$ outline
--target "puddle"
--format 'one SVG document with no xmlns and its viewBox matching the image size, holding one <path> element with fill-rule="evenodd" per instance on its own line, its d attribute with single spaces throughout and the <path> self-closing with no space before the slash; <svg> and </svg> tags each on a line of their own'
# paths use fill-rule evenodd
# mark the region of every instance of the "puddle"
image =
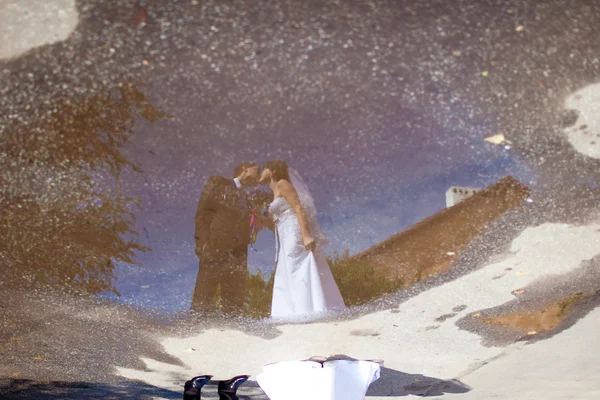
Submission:
<svg viewBox="0 0 600 400">
<path fill-rule="evenodd" d="M 591 297 L 591 295 L 577 294 L 553 303 L 546 307 L 542 311 L 530 312 L 525 312 L 501 315 L 485 318 L 484 317 L 483 322 L 489 324 L 519 329 L 525 332 L 529 335 L 534 335 L 538 333 L 553 330 L 567 317 L 573 308 L 582 300 Z"/>
<path fill-rule="evenodd" d="M 97 293 L 106 299 L 169 313 L 189 310 L 198 267 L 193 238 L 194 216 L 203 185 L 211 173 L 230 175 L 234 159 L 246 159 L 253 147 L 233 149 L 228 157 L 207 157 L 207 145 L 218 153 L 230 139 L 198 139 L 192 131 L 180 131 L 184 118 L 166 107 L 153 104 L 160 87 L 133 81 L 92 97 L 58 99 L 34 111 L 44 116 L 32 123 L 15 121 L 9 126 L 11 134 L 3 144 L 2 162 L 6 167 L 2 217 L 5 222 L 2 238 L 8 245 L 3 254 L 15 285 L 59 287 L 63 290 Z M 333 175 L 327 178 L 302 164 L 319 208 L 318 218 L 331 243 L 325 250 L 331 268 L 349 306 L 362 304 L 448 268 L 451 257 L 443 253 L 438 261 L 417 260 L 413 263 L 430 265 L 427 270 L 417 272 L 421 279 L 401 274 L 396 279 L 380 274 L 369 264 L 355 263 L 355 254 L 367 251 L 376 243 L 409 227 L 419 214 L 422 219 L 445 209 L 445 182 L 479 176 L 472 164 L 481 162 L 496 170 L 492 175 L 474 178 L 479 183 L 490 182 L 508 171 L 518 171 L 519 164 L 504 153 L 495 153 L 493 160 L 485 161 L 478 156 L 463 166 L 457 165 L 452 175 L 431 176 L 426 187 L 421 185 L 385 189 L 382 194 L 394 201 L 369 196 L 373 188 L 361 181 L 352 188 L 345 177 Z M 275 242 L 273 233 L 262 231 L 248 255 L 248 298 L 243 315 L 261 318 L 269 315 Z M 471 230 L 459 245 L 448 243 L 446 250 L 458 250 L 481 230 L 459 227 Z M 403 209 L 411 203 L 418 206 L 408 215 Z M 415 203 L 411 198 L 420 191 L 425 196 Z M 332 160 L 318 156 L 326 169 Z M 475 221 L 465 210 L 464 221 Z M 393 142 L 385 141 L 376 146 L 393 146 Z M 388 260 L 387 266 L 395 268 L 396 260 Z M 493 214 L 480 210 L 487 218 L 494 218 Z M 294 158 L 304 154 L 301 145 Z M 432 191 L 431 183 L 440 189 Z M 497 212 L 507 209 L 500 205 Z"/>
<path fill-rule="evenodd" d="M 230 7 L 209 15 L 189 3 L 172 9 L 134 4 L 121 14 L 95 3 L 82 2 L 76 6 L 82 23 L 62 44 L 49 45 L 2 65 L 3 93 L 10 99 L 6 139 L 2 141 L 3 199 L 2 257 L 11 272 L 11 284 L 26 287 L 51 285 L 66 290 L 92 292 L 110 300 L 170 314 L 190 310 L 199 263 L 194 245 L 194 217 L 204 185 L 213 174 L 230 178 L 238 162 L 284 159 L 301 173 L 314 196 L 319 222 L 330 241 L 324 252 L 348 306 L 359 305 L 447 270 L 452 265 L 450 251 L 456 254 L 490 222 L 511 207 L 458 211 L 460 204 L 445 214 L 449 220 L 433 239 L 428 239 L 395 248 L 400 254 L 362 265 L 362 255 L 373 251 L 399 234 L 431 225 L 431 218 L 446 209 L 446 190 L 455 186 L 485 188 L 510 175 L 527 186 L 535 175 L 518 153 L 482 140 L 501 128 L 466 111 L 473 98 L 455 108 L 440 90 L 440 111 L 430 115 L 430 107 L 409 103 L 400 71 L 391 71 L 391 63 L 381 77 L 394 76 L 396 81 L 384 90 L 340 85 L 338 81 L 361 82 L 359 70 L 347 69 L 336 72 L 310 59 L 321 56 L 316 47 L 345 51 L 353 61 L 359 51 L 344 41 L 333 47 L 320 37 L 301 75 L 287 71 L 282 75 L 259 54 L 262 50 L 278 57 L 280 45 L 252 32 L 250 42 L 241 42 L 232 35 L 220 33 L 221 13 L 237 15 Z M 275 236 L 265 229 L 248 255 L 249 284 L 244 314 L 253 317 L 268 316 L 275 251 Z M 185 42 L 197 18 L 208 20 L 213 47 Z M 381 53 L 377 64 L 393 62 L 393 55 Z M 109 21 L 104 35 L 97 31 L 100 21 Z M 234 51 L 232 62 L 216 48 Z M 254 42 L 268 46 L 259 51 Z M 462 232 L 455 242 L 453 231 Z"/>
<path fill-rule="evenodd" d="M 596 256 L 588 260 L 583 261 L 580 266 L 566 273 L 552 275 L 536 280 L 529 285 L 515 290 L 511 293 L 514 299 L 496 307 L 473 311 L 455 323 L 458 327 L 481 335 L 485 346 L 501 346 L 519 340 L 537 341 L 547 339 L 570 327 L 598 305 L 598 295 L 600 288 L 598 272 L 598 261 L 600 257 Z"/>
</svg>

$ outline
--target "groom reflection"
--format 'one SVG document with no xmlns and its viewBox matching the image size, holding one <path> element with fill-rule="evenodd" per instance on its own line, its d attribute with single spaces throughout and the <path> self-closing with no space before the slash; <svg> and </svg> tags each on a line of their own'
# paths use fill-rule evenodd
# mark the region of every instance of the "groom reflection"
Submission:
<svg viewBox="0 0 600 400">
<path fill-rule="evenodd" d="M 195 232 L 196 254 L 200 260 L 199 270 L 191 306 L 192 310 L 208 313 L 215 311 L 215 298 L 219 285 L 222 311 L 226 313 L 239 313 L 243 310 L 247 275 L 247 264 L 248 246 L 251 240 L 250 221 L 251 206 L 245 188 L 257 185 L 260 177 L 259 167 L 254 163 L 240 163 L 235 169 L 233 179 L 220 176 L 212 176 L 206 183 L 200 199 L 195 218 Z"/>
</svg>

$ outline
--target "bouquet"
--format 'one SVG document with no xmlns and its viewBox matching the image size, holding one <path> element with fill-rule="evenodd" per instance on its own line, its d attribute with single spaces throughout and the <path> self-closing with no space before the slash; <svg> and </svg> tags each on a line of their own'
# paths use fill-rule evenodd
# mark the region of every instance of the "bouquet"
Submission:
<svg viewBox="0 0 600 400">
<path fill-rule="evenodd" d="M 256 221 L 258 215 L 266 213 L 268 205 L 273 201 L 273 195 L 269 192 L 258 189 L 254 189 L 248 194 L 248 198 L 250 205 L 250 242 L 251 246 L 256 242 L 259 230 Z"/>
</svg>

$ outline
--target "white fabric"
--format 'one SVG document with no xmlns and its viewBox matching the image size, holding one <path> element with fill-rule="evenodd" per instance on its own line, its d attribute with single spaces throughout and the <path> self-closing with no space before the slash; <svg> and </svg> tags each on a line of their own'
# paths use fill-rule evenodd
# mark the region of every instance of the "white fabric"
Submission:
<svg viewBox="0 0 600 400">
<path fill-rule="evenodd" d="M 263 373 L 257 376 L 257 382 L 271 400 L 363 400 L 370 384 L 380 378 L 380 365 L 374 362 L 364 361 L 333 360 L 322 363 L 311 361 L 287 361 L 263 366 Z"/>
<path fill-rule="evenodd" d="M 303 243 L 298 220 L 294 211 L 284 197 L 277 197 L 269 207 L 269 211 L 275 221 L 276 227 L 277 260 L 275 273 L 271 315 L 274 319 L 295 321 L 305 320 L 308 315 L 316 317 L 325 312 L 345 309 L 345 305 L 322 250 L 319 246 L 313 251 L 306 250 Z M 309 232 L 315 229 L 316 220 L 309 223 Z"/>
<path fill-rule="evenodd" d="M 325 235 L 317 221 L 317 210 L 311 193 L 306 184 L 298 172 L 294 168 L 289 168 L 288 171 L 290 182 L 296 191 L 305 211 L 306 216 L 309 223 L 309 229 L 311 236 L 316 242 L 318 246 L 323 247 L 327 245 L 328 241 Z"/>
</svg>

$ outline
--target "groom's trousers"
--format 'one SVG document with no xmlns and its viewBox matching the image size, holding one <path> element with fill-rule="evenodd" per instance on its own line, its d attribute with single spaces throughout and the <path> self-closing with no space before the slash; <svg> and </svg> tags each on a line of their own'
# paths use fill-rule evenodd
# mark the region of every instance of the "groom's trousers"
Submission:
<svg viewBox="0 0 600 400">
<path fill-rule="evenodd" d="M 215 252 L 207 252 L 201 256 L 198 275 L 195 288 L 191 309 L 202 312 L 210 312 L 215 310 L 215 295 L 220 284 L 220 293 L 222 308 L 223 311 L 229 313 L 238 313 L 242 311 L 245 299 L 245 290 L 247 275 L 247 246 L 239 248 L 225 251 Z"/>
</svg>

